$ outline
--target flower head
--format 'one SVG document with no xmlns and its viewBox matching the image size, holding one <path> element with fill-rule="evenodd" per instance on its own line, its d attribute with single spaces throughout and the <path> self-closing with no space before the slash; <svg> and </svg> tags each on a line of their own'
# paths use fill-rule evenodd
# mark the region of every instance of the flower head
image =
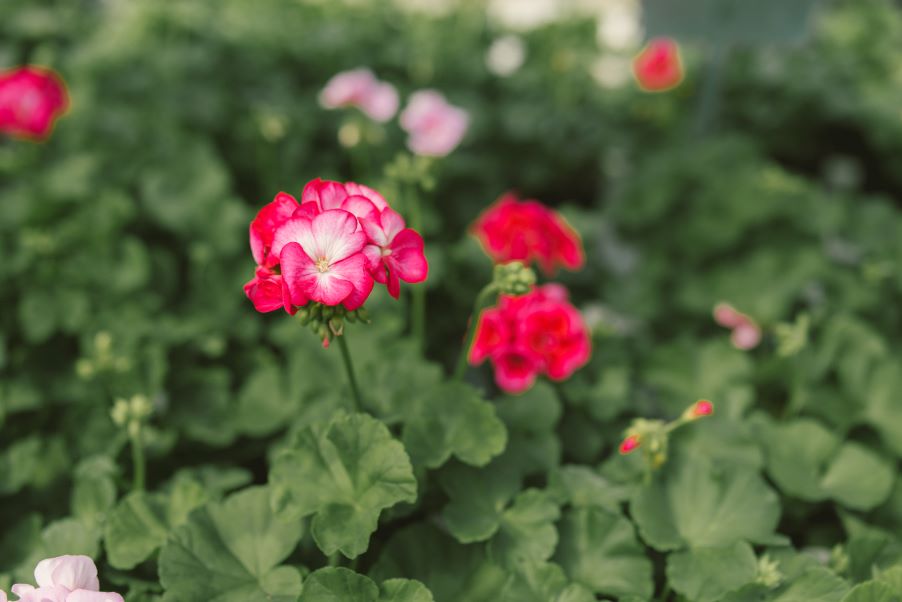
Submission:
<svg viewBox="0 0 902 602">
<path fill-rule="evenodd" d="M 300 203 L 291 195 L 280 193 L 257 214 L 250 227 L 251 250 L 257 265 L 254 277 L 244 285 L 244 292 L 259 312 L 268 312 L 283 308 L 291 314 L 310 303 L 333 307 L 341 305 L 344 312 L 354 312 L 363 305 L 373 288 L 375 281 L 386 285 L 391 295 L 398 299 L 401 281 L 413 283 L 425 280 L 428 270 L 422 237 L 415 231 L 406 227 L 403 218 L 391 208 L 383 196 L 373 189 L 359 183 L 330 181 L 317 178 L 307 183 L 303 190 Z M 320 333 L 326 325 L 315 319 L 314 329 Z M 336 337 L 342 326 L 336 323 L 329 326 Z M 339 320 L 339 315 L 330 315 L 323 320 Z"/>
<path fill-rule="evenodd" d="M 732 329 L 731 341 L 734 347 L 741 350 L 749 350 L 755 348 L 760 342 L 762 334 L 759 325 L 749 316 L 740 312 L 728 303 L 722 302 L 714 306 L 713 313 L 714 320 L 720 325 Z"/>
<path fill-rule="evenodd" d="M 489 358 L 495 369 L 495 378 L 499 387 L 508 392 L 517 393 L 529 389 L 539 374 L 544 374 L 554 381 L 565 380 L 589 360 L 591 346 L 587 330 L 580 314 L 569 302 L 566 289 L 560 285 L 550 284 L 535 289 L 531 292 L 520 297 L 501 295 L 498 305 L 481 313 L 468 359 L 474 366 Z"/>
<path fill-rule="evenodd" d="M 27 584 L 15 584 L 10 591 L 19 596 L 19 602 L 123 602 L 123 597 L 116 593 L 100 592 L 96 566 L 88 556 L 61 556 L 40 561 L 35 569 L 35 579 L 38 587 Z M 7 596 L 5 592 L 0 591 L 0 602 L 7 602 Z"/>
<path fill-rule="evenodd" d="M 65 85 L 57 74 L 50 70 L 34 66 L 25 66 L 0 72 L 0 132 L 19 138 L 42 140 L 47 138 L 51 133 L 55 120 L 66 111 L 69 103 Z"/>
<path fill-rule="evenodd" d="M 478 239 L 489 256 L 496 262 L 522 261 L 529 263 L 536 261 L 547 274 L 554 274 L 560 265 L 572 271 L 581 268 L 585 261 L 582 242 L 578 234 L 561 215 L 536 200 L 521 200 L 513 193 L 506 193 L 479 216 L 472 227 L 472 231 Z"/>
<path fill-rule="evenodd" d="M 443 95 L 434 90 L 422 90 L 414 93 L 400 116 L 401 127 L 409 134 L 408 145 L 411 151 L 418 155 L 439 157 L 447 155 L 456 148 L 463 138 L 469 126 L 469 116 L 466 111 L 447 102 Z"/>
<path fill-rule="evenodd" d="M 379 122 L 385 122 L 391 119 L 397 112 L 399 105 L 399 99 L 397 91 L 391 84 L 378 80 L 370 70 L 365 68 L 359 68 L 352 70 L 341 72 L 332 77 L 320 94 L 320 103 L 324 108 L 333 109 L 344 107 L 356 107 L 373 120 Z"/>
<path fill-rule="evenodd" d="M 680 84 L 684 76 L 682 63 L 677 42 L 669 38 L 658 38 L 651 41 L 633 60 L 633 72 L 640 88 L 645 91 L 652 92 L 659 92 L 669 90 Z"/>
</svg>

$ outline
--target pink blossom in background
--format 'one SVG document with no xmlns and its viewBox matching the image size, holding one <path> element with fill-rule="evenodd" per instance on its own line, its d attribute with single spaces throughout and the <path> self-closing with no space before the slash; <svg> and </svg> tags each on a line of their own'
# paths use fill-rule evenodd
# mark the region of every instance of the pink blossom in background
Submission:
<svg viewBox="0 0 902 602">
<path fill-rule="evenodd" d="M 447 155 L 457 147 L 463 138 L 469 126 L 469 116 L 466 111 L 447 102 L 443 95 L 434 90 L 423 90 L 413 93 L 400 117 L 401 126 L 409 134 L 408 146 L 416 155 L 439 157 Z"/>
<path fill-rule="evenodd" d="M 397 112 L 399 105 L 399 99 L 397 91 L 391 84 L 378 80 L 370 70 L 365 67 L 339 73 L 332 77 L 320 94 L 320 103 L 324 108 L 331 109 L 347 107 L 356 107 L 373 120 L 379 122 L 385 122 L 391 119 Z"/>
<path fill-rule="evenodd" d="M 728 303 L 720 302 L 714 308 L 712 313 L 715 321 L 720 325 L 732 329 L 731 340 L 734 347 L 741 350 L 749 350 L 755 348 L 761 341 L 762 333 L 758 324 L 749 316 L 740 312 Z"/>
<path fill-rule="evenodd" d="M 354 310 L 363 305 L 377 282 L 385 285 L 392 297 L 399 298 L 400 282 L 417 283 L 427 279 L 428 267 L 421 235 L 406 226 L 403 219 L 376 190 L 354 182 L 344 183 L 317 178 L 304 185 L 300 204 L 292 195 L 282 192 L 260 210 L 250 225 L 250 245 L 256 265 L 254 277 L 244 285 L 244 292 L 257 311 L 264 313 L 283 308 L 293 315 L 299 306 L 312 302 Z"/>
<path fill-rule="evenodd" d="M 34 66 L 25 66 L 0 72 L 0 132 L 19 138 L 38 140 L 46 139 L 50 135 L 56 119 L 67 110 L 69 103 L 65 86 L 61 78 L 51 70 Z"/>
<path fill-rule="evenodd" d="M 633 71 L 637 82 L 642 90 L 650 92 L 659 92 L 672 89 L 681 83 L 684 76 L 682 62 L 677 42 L 669 38 L 658 38 L 651 41 L 633 60 Z"/>
<path fill-rule="evenodd" d="M 530 388 L 541 373 L 555 381 L 565 380 L 588 361 L 591 353 L 591 345 L 587 329 L 580 313 L 569 301 L 566 288 L 557 284 L 546 284 L 523 296 L 501 296 L 497 306 L 482 311 L 468 357 L 470 364 L 477 365 L 488 359 L 493 363 L 496 383 L 502 390 L 513 393 L 520 393 Z"/>
<path fill-rule="evenodd" d="M 116 593 L 100 592 L 96 566 L 88 556 L 61 556 L 40 561 L 35 569 L 35 579 L 37 587 L 27 584 L 12 585 L 11 592 L 19 597 L 19 602 L 123 602 L 123 597 Z M 0 602 L 7 602 L 7 594 L 0 590 Z"/>
</svg>

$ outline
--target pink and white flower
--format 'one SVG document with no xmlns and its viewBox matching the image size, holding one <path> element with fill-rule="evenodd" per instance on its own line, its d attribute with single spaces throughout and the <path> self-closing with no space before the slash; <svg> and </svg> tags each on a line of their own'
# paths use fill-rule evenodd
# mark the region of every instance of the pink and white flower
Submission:
<svg viewBox="0 0 902 602">
<path fill-rule="evenodd" d="M 411 95 L 408 103 L 400 117 L 401 126 L 409 134 L 408 145 L 411 151 L 418 155 L 439 157 L 447 155 L 459 145 L 469 126 L 469 114 L 464 110 L 448 103 L 443 95 L 434 90 L 420 90 Z"/>
<path fill-rule="evenodd" d="M 274 249 L 279 249 L 283 281 L 287 287 L 289 300 L 293 306 L 305 305 L 309 300 L 330 306 L 341 305 L 351 311 L 363 305 L 374 285 L 373 278 L 367 269 L 368 261 L 362 251 L 367 242 L 366 234 L 359 228 L 359 224 L 353 213 L 340 209 L 326 209 L 311 219 L 305 217 L 291 218 L 276 231 Z"/>
<path fill-rule="evenodd" d="M 397 112 L 399 105 L 399 99 L 397 91 L 390 83 L 379 81 L 370 70 L 364 67 L 339 73 L 332 77 L 320 94 L 320 103 L 324 108 L 331 109 L 346 107 L 356 107 L 373 120 L 382 123 L 391 119 Z"/>
<path fill-rule="evenodd" d="M 371 219 L 360 221 L 369 241 L 363 250 L 369 261 L 369 267 L 375 280 L 386 285 L 389 293 L 396 299 L 400 296 L 400 280 L 410 283 L 417 283 L 425 280 L 428 273 L 428 264 L 424 254 L 424 241 L 420 234 L 406 226 L 401 215 L 387 207 Z"/>
<path fill-rule="evenodd" d="M 88 556 L 71 556 L 67 555 L 43 560 L 38 563 L 34 573 L 37 587 L 27 584 L 16 584 L 11 588 L 12 593 L 20 597 L 18 602 L 123 602 L 123 598 L 118 593 L 99 592 L 99 582 L 95 563 Z M 0 602 L 7 602 L 7 594 L 0 590 Z"/>
<path fill-rule="evenodd" d="M 349 311 L 359 308 L 366 301 L 376 281 L 386 285 L 391 296 L 399 298 L 401 281 L 415 283 L 424 281 L 428 272 L 422 236 L 406 226 L 403 219 L 376 190 L 354 182 L 344 183 L 317 178 L 307 183 L 302 191 L 300 204 L 292 195 L 280 193 L 260 211 L 250 225 L 250 243 L 253 256 L 257 264 L 254 277 L 244 285 L 244 291 L 258 312 L 264 313 L 283 308 L 293 315 L 299 306 L 312 302 L 333 306 L 342 305 Z"/>
</svg>

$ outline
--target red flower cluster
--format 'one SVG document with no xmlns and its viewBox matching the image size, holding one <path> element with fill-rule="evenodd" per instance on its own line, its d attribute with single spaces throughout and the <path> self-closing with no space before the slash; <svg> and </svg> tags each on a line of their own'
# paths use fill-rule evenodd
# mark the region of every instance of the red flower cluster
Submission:
<svg viewBox="0 0 902 602">
<path fill-rule="evenodd" d="M 300 203 L 291 195 L 280 192 L 273 201 L 261 209 L 250 225 L 250 246 L 257 265 L 255 277 L 244 286 L 245 293 L 259 312 L 269 312 L 284 307 L 290 314 L 311 301 L 330 306 L 342 305 L 349 311 L 362 307 L 377 282 L 386 284 L 390 294 L 398 299 L 401 280 L 412 283 L 425 281 L 428 270 L 422 237 L 415 231 L 406 227 L 403 219 L 377 191 L 359 184 L 324 181 L 318 178 L 305 185 Z"/>
<path fill-rule="evenodd" d="M 554 381 L 565 380 L 588 361 L 591 350 L 589 334 L 579 311 L 569 303 L 567 290 L 562 285 L 546 284 L 523 296 L 501 296 L 497 306 L 481 312 L 474 341 L 469 353 L 470 364 L 478 365 L 488 358 L 494 365 L 496 382 L 501 389 L 514 393 L 525 391 L 532 386 L 538 374 L 545 374 Z"/>
<path fill-rule="evenodd" d="M 577 232 L 558 213 L 535 200 L 520 201 L 514 193 L 506 193 L 479 216 L 471 229 L 480 241 L 488 255 L 496 262 L 522 261 L 528 264 L 536 260 L 546 274 L 554 274 L 559 266 L 572 270 L 580 269 L 585 261 L 582 242 Z"/>
<path fill-rule="evenodd" d="M 62 80 L 52 71 L 34 66 L 26 66 L 0 72 L 0 131 L 14 137 L 39 140 L 47 138 L 51 133 L 54 122 L 68 107 L 68 97 Z"/>
<path fill-rule="evenodd" d="M 659 38 L 653 40 L 634 58 L 633 65 L 634 75 L 641 89 L 650 92 L 660 92 L 674 88 L 683 81 L 683 67 L 677 42 L 669 38 Z"/>
</svg>

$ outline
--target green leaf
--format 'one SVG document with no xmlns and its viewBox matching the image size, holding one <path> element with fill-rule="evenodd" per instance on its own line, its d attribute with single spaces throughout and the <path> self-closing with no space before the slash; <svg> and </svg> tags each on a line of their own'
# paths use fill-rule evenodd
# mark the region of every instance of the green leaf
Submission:
<svg viewBox="0 0 902 602">
<path fill-rule="evenodd" d="M 546 492 L 533 489 L 529 489 L 517 495 L 511 506 L 501 514 L 499 530 L 489 543 L 489 556 L 500 564 L 512 570 L 523 564 L 533 564 L 547 560 L 553 553 L 558 540 L 558 535 L 554 523 L 560 516 L 559 507 Z"/>
<path fill-rule="evenodd" d="M 842 598 L 842 602 L 900 602 L 900 599 L 889 585 L 876 581 L 872 581 L 857 585 L 844 597 Z"/>
<path fill-rule="evenodd" d="M 112 566 L 119 569 L 130 569 L 147 559 L 155 550 L 166 542 L 170 530 L 165 515 L 165 500 L 163 496 L 134 492 L 125 497 L 115 508 L 104 525 L 104 539 L 109 561 Z"/>
<path fill-rule="evenodd" d="M 433 597 L 431 592 L 420 582 L 413 580 L 396 578 L 385 581 L 380 588 L 380 593 L 379 602 L 433 602 Z"/>
<path fill-rule="evenodd" d="M 845 581 L 838 577 L 829 570 L 821 568 L 814 568 L 807 571 L 797 580 L 784 589 L 774 598 L 774 602 L 839 602 L 848 590 L 848 586 Z"/>
<path fill-rule="evenodd" d="M 299 602 L 433 602 L 433 596 L 426 587 L 418 581 L 397 578 L 385 581 L 380 589 L 370 578 L 343 567 L 331 567 L 318 570 L 309 575 L 305 582 Z"/>
<path fill-rule="evenodd" d="M 832 461 L 820 484 L 823 489 L 828 495 L 847 507 L 859 510 L 869 510 L 879 505 L 888 498 L 892 490 L 895 474 L 893 466 L 864 446 L 854 442 L 848 442 L 842 446 L 838 454 Z"/>
<path fill-rule="evenodd" d="M 668 463 L 652 484 L 639 488 L 631 501 L 631 513 L 637 524 L 644 540 L 656 549 L 663 551 L 674 550 L 684 547 L 711 547 L 731 545 L 739 539 L 755 543 L 768 543 L 781 540 L 774 534 L 780 515 L 779 499 L 754 470 L 740 467 L 717 467 L 700 456 Z"/>
<path fill-rule="evenodd" d="M 340 567 L 321 569 L 309 575 L 305 582 L 299 602 L 373 602 L 377 600 L 379 595 L 379 588 L 371 579 L 348 569 Z"/>
<path fill-rule="evenodd" d="M 338 413 L 326 424 L 312 426 L 297 434 L 289 446 L 281 450 L 272 463 L 270 477 L 275 501 L 280 509 L 297 517 L 314 514 L 311 530 L 317 544 L 327 556 L 339 551 L 352 559 L 367 550 L 371 534 L 375 531 L 381 511 L 400 502 L 415 502 L 417 486 L 409 459 L 401 443 L 394 439 L 383 423 L 367 415 Z"/>
<path fill-rule="evenodd" d="M 428 392 L 404 427 L 403 440 L 414 462 L 430 468 L 436 468 L 444 464 L 453 455 L 463 462 L 476 466 L 483 466 L 504 450 L 507 440 L 507 432 L 503 422 L 497 418 L 493 405 L 482 398 L 472 387 L 461 383 L 450 382 L 435 388 Z"/>
<path fill-rule="evenodd" d="M 528 433 L 539 433 L 553 430 L 560 419 L 562 412 L 561 404 L 556 393 L 550 384 L 543 382 L 538 382 L 529 390 L 519 395 L 505 395 L 496 402 L 498 414 L 511 430 Z"/>
<path fill-rule="evenodd" d="M 112 478 L 116 472 L 115 463 L 107 456 L 97 456 L 81 461 L 75 472 L 75 480 L 70 504 L 73 517 L 83 519 L 90 524 L 101 525 L 108 511 L 114 506 L 116 498 L 116 488 Z"/>
<path fill-rule="evenodd" d="M 870 510 L 885 501 L 891 493 L 894 477 L 893 468 L 880 457 L 864 446 L 855 442 L 842 443 L 839 438 L 815 420 L 803 418 L 780 424 L 773 424 L 759 416 L 758 423 L 766 452 L 768 472 L 781 489 L 791 495 L 807 501 L 816 501 L 831 498 L 848 507 L 861 510 Z"/>
<path fill-rule="evenodd" d="M 673 589 L 690 600 L 698 602 L 713 602 L 721 599 L 726 593 L 737 589 L 755 580 L 757 573 L 757 562 L 754 552 L 748 543 L 740 541 L 730 546 L 697 548 L 671 553 L 667 558 L 667 578 Z"/>
<path fill-rule="evenodd" d="M 593 602 L 597 599 L 590 591 L 580 584 L 570 583 L 561 567 L 552 563 L 524 564 L 510 579 L 501 594 L 498 602 Z"/>
<path fill-rule="evenodd" d="M 229 496 L 222 502 L 214 502 L 193 512 L 186 524 L 176 529 L 160 553 L 160 578 L 166 593 L 166 601 L 205 600 L 212 602 L 246 602 L 250 600 L 270 600 L 274 602 L 295 602 L 301 590 L 300 575 L 291 567 L 277 567 L 294 549 L 301 537 L 301 527 L 298 521 L 282 521 L 270 510 L 270 491 L 265 487 L 252 487 Z"/>
<path fill-rule="evenodd" d="M 515 464 L 506 453 L 484 468 L 478 469 L 455 463 L 445 466 L 439 474 L 439 483 L 451 499 L 444 509 L 443 514 L 449 532 L 460 542 L 469 543 L 488 540 L 498 531 L 504 509 L 519 489 L 521 478 Z"/>
<path fill-rule="evenodd" d="M 376 564 L 369 574 L 376 580 L 403 576 L 418 579 L 429 588 L 438 602 L 466 601 L 471 602 L 497 602 L 501 591 L 510 576 L 494 563 L 488 561 L 485 555 L 485 546 L 466 546 L 459 544 L 445 533 L 426 523 L 419 523 L 401 530 L 391 538 L 383 549 Z"/>
<path fill-rule="evenodd" d="M 643 546 L 637 540 L 632 523 L 618 513 L 613 513 L 601 508 L 578 508 L 566 512 L 560 526 L 560 542 L 554 558 L 573 580 L 584 585 L 593 592 L 619 596 L 636 595 L 647 599 L 653 593 L 652 566 Z"/>
<path fill-rule="evenodd" d="M 627 495 L 625 488 L 612 483 L 595 471 L 588 467 L 575 465 L 567 465 L 559 468 L 551 474 L 549 488 L 558 498 L 561 503 L 568 503 L 577 507 L 587 507 L 598 506 L 613 512 L 619 511 L 619 504 Z"/>
</svg>

